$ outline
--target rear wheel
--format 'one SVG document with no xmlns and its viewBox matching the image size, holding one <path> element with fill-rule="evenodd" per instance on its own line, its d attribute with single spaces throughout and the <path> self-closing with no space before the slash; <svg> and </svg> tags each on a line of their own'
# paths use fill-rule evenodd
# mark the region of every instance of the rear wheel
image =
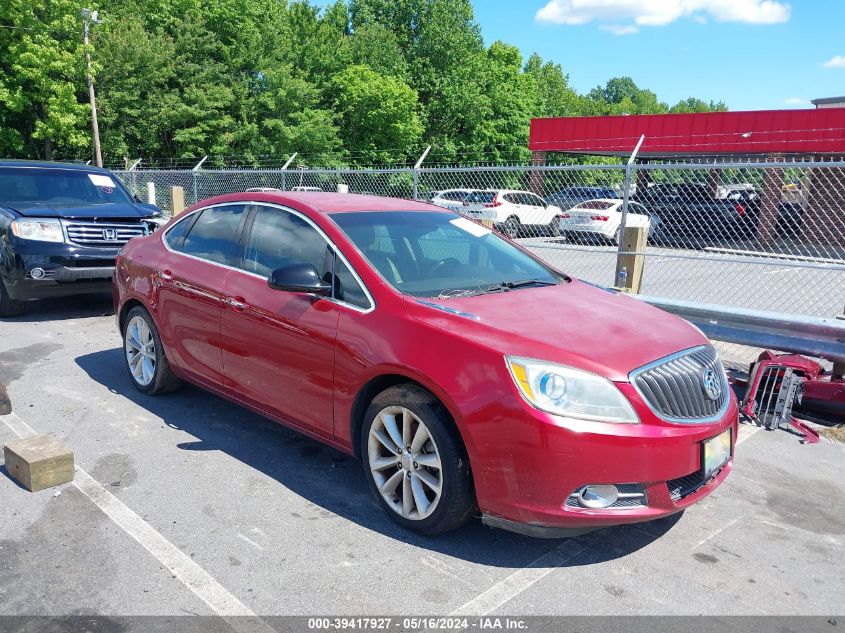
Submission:
<svg viewBox="0 0 845 633">
<path fill-rule="evenodd" d="M 367 411 L 360 441 L 365 475 L 380 504 L 394 521 L 408 529 L 426 535 L 440 534 L 457 528 L 471 517 L 475 509 L 474 489 L 465 450 L 449 414 L 438 400 L 425 390 L 414 385 L 398 385 L 383 392 L 374 399 Z"/>
<path fill-rule="evenodd" d="M 25 311 L 25 303 L 20 301 L 14 300 L 10 297 L 3 281 L 0 278 L 0 317 L 12 317 L 22 315 Z"/>
<path fill-rule="evenodd" d="M 503 231 L 506 236 L 511 239 L 515 239 L 520 235 L 521 224 L 519 220 L 516 216 L 510 216 L 505 222 L 503 226 Z"/>
<path fill-rule="evenodd" d="M 547 230 L 549 237 L 556 238 L 561 236 L 560 223 L 556 217 L 548 226 Z"/>
<path fill-rule="evenodd" d="M 151 395 L 173 391 L 181 386 L 181 381 L 172 373 L 160 338 L 152 318 L 145 308 L 137 306 L 130 310 L 126 317 L 123 333 L 124 343 L 124 357 L 129 375 L 135 387 L 142 392 Z"/>
</svg>

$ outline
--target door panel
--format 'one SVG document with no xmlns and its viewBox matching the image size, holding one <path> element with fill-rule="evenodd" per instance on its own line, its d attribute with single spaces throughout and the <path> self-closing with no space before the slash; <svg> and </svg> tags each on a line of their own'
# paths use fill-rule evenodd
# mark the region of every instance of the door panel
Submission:
<svg viewBox="0 0 845 633">
<path fill-rule="evenodd" d="M 237 265 L 244 270 L 234 271 L 228 278 L 223 292 L 227 298 L 222 313 L 223 365 L 228 387 L 256 406 L 287 420 L 329 437 L 333 436 L 333 387 L 335 342 L 340 305 L 308 294 L 274 290 L 268 287 L 267 277 L 275 269 L 295 263 L 311 263 L 325 280 L 330 281 L 334 257 L 323 236 L 303 217 L 280 208 L 257 206 L 246 230 L 242 257 Z"/>
</svg>

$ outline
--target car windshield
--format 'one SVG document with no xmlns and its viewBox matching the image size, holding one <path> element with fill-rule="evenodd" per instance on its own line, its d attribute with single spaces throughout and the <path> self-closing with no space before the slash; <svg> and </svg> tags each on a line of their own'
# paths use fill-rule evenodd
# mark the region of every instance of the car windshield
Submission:
<svg viewBox="0 0 845 633">
<path fill-rule="evenodd" d="M 449 213 L 392 211 L 387 212 L 339 213 L 330 216 L 383 277 L 400 292 L 419 297 L 441 297 L 460 296 L 510 290 L 514 288 L 559 284 L 568 278 L 554 271 L 487 228 L 468 219 Z"/>
<path fill-rule="evenodd" d="M 16 203 L 39 203 L 47 206 L 58 207 L 84 206 L 114 203 L 132 203 L 133 201 L 112 175 L 65 169 L 15 168 L 0 168 L 0 200 L 12 206 Z"/>
</svg>

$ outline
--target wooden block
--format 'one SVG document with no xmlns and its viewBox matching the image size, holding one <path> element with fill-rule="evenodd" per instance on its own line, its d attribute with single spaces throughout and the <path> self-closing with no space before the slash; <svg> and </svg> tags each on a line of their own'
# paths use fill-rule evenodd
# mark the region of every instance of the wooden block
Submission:
<svg viewBox="0 0 845 633">
<path fill-rule="evenodd" d="M 8 473 L 25 488 L 33 492 L 72 481 L 74 477 L 74 459 L 73 452 L 61 445 L 58 441 L 46 435 L 37 435 L 7 443 L 4 448 L 5 466 Z"/>
<path fill-rule="evenodd" d="M 623 292 L 639 293 L 644 269 L 644 255 L 647 242 L 648 231 L 646 227 L 635 227 L 627 226 L 621 239 L 622 239 L 622 249 L 625 254 L 620 256 L 617 271 L 617 285 Z M 626 277 L 623 283 L 620 283 L 620 271 L 624 268 L 626 272 Z"/>
<path fill-rule="evenodd" d="M 6 415 L 12 412 L 11 403 L 5 386 L 0 382 L 0 415 Z"/>
<path fill-rule="evenodd" d="M 171 189 L 172 213 L 174 217 L 179 215 L 184 212 L 185 206 L 184 189 L 180 186 L 173 186 Z"/>
</svg>

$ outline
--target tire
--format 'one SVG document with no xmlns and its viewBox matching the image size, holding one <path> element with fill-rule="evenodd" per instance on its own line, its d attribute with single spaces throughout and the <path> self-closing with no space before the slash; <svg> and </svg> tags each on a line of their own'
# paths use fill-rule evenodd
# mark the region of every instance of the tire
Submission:
<svg viewBox="0 0 845 633">
<path fill-rule="evenodd" d="M 556 238 L 561 237 L 562 233 L 561 233 L 559 221 L 555 219 L 548 225 L 547 233 L 548 231 L 548 236 L 552 238 Z"/>
<path fill-rule="evenodd" d="M 19 316 L 25 312 L 25 302 L 23 302 L 11 299 L 5 287 L 4 283 L 0 278 L 0 318 Z"/>
<path fill-rule="evenodd" d="M 134 386 L 140 391 L 149 395 L 165 393 L 178 389 L 182 383 L 172 372 L 154 322 L 147 310 L 139 305 L 130 310 L 126 317 L 123 330 L 123 355 L 129 376 Z"/>
<path fill-rule="evenodd" d="M 519 237 L 520 232 L 521 228 L 521 224 L 519 220 L 516 216 L 510 216 L 503 225 L 503 231 L 506 236 L 511 239 L 515 239 Z"/>
<path fill-rule="evenodd" d="M 376 499 L 394 521 L 405 528 L 424 535 L 437 535 L 459 528 L 474 514 L 476 507 L 474 489 L 466 451 L 450 416 L 443 405 L 427 391 L 415 385 L 405 384 L 392 387 L 377 395 L 367 410 L 361 432 L 360 443 L 364 472 Z M 406 445 L 400 447 L 393 436 Z M 418 435 L 422 428 L 428 435 Z"/>
</svg>

